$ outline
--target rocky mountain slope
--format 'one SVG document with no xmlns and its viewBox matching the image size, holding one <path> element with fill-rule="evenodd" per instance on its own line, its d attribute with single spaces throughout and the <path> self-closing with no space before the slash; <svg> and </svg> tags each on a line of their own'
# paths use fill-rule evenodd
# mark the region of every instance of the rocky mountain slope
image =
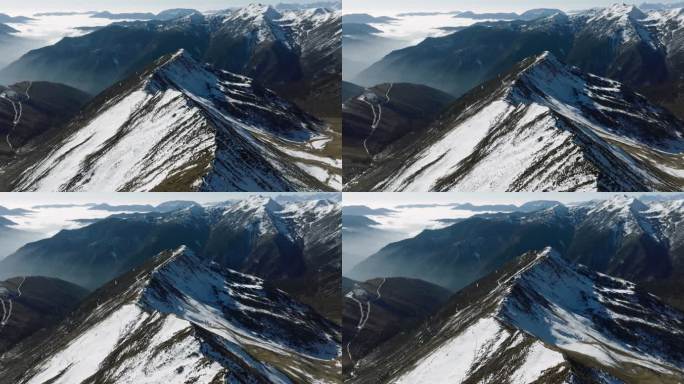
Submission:
<svg viewBox="0 0 684 384">
<path fill-rule="evenodd" d="M 5 15 L 6 18 L 0 16 L 0 68 L 4 68 L 4 67 L 20 57 L 21 53 L 19 52 L 26 52 L 27 50 L 35 48 L 38 44 L 35 40 L 18 36 L 18 31 L 8 25 L 4 24 L 6 22 L 17 22 L 16 18 Z M 0 84 L 7 83 L 11 83 L 0 81 Z"/>
<path fill-rule="evenodd" d="M 355 84 L 349 82 L 343 81 L 341 85 L 342 99 L 342 104 L 348 100 L 360 96 L 364 92 L 364 88 Z"/>
<path fill-rule="evenodd" d="M 10 349 L 24 339 L 39 331 L 55 326 L 73 310 L 74 310 L 89 293 L 86 289 L 62 280 L 42 277 L 22 276 L 0 281 L 0 302 L 2 306 L 2 318 L 0 322 L 0 355 Z"/>
<path fill-rule="evenodd" d="M 350 382 L 359 383 L 393 382 L 397 383 L 472 382 L 488 381 L 526 383 L 623 383 L 646 382 L 677 383 L 683 379 L 684 351 L 681 346 L 684 336 L 684 314 L 664 304 L 656 297 L 642 292 L 632 283 L 594 272 L 584 267 L 572 265 L 551 248 L 526 254 L 501 269 L 461 291 L 438 313 L 413 332 L 390 340 L 360 362 Z"/>
<path fill-rule="evenodd" d="M 60 232 L 51 238 L 28 244 L 0 262 L 0 276 L 5 277 L 29 275 L 56 277 L 93 289 L 121 274 L 140 265 L 159 252 L 186 244 L 197 253 L 226 267 L 267 279 L 333 318 L 340 319 L 339 293 L 341 261 L 341 217 L 339 204 L 323 200 L 280 204 L 270 199 L 256 196 L 245 200 L 209 207 L 194 206 L 170 212 L 156 212 L 119 215 L 101 220 L 79 229 Z"/>
<path fill-rule="evenodd" d="M 357 264 L 378 251 L 385 245 L 406 238 L 405 234 L 396 231 L 384 229 L 379 223 L 363 215 L 353 214 L 348 214 L 347 211 L 354 212 L 354 210 L 347 210 L 353 206 L 345 206 L 342 215 L 344 246 L 342 250 L 342 261 L 343 259 L 342 273 L 345 274 Z"/>
<path fill-rule="evenodd" d="M 598 271 L 633 281 L 657 294 L 671 304 L 684 309 L 684 304 L 678 294 L 682 288 L 684 260 L 682 230 L 684 226 L 684 201 L 678 200 L 643 203 L 632 198 L 618 196 L 612 199 L 568 207 L 560 206 L 529 213 L 520 212 L 478 215 L 442 229 L 424 231 L 414 238 L 390 244 L 355 267 L 346 276 L 359 280 L 381 277 L 411 277 L 428 281 L 456 291 L 498 269 L 521 253 L 549 246 L 553 247 L 571 261 L 584 264 Z"/>
<path fill-rule="evenodd" d="M 32 242 L 44 237 L 43 234 L 16 228 L 16 223 L 0 215 L 0 260 L 13 253 L 25 244 Z M 3 207 L 0 207 L 0 212 L 2 211 Z"/>
<path fill-rule="evenodd" d="M 156 61 L 141 73 L 133 76 L 102 93 L 58 134 L 42 138 L 44 142 L 6 169 L 4 177 L 10 189 L 26 191 L 188 191 L 329 190 L 339 188 L 341 182 L 339 154 L 331 153 L 327 148 L 333 134 L 329 126 L 245 77 L 200 64 L 186 51 L 181 50 Z"/>
<path fill-rule="evenodd" d="M 355 282 L 349 292 L 343 292 L 344 298 L 342 360 L 345 377 L 349 378 L 348 373 L 352 370 L 355 363 L 379 345 L 397 334 L 411 329 L 437 310 L 448 300 L 452 293 L 444 288 L 420 280 L 401 278 L 383 278 L 360 282 Z"/>
<path fill-rule="evenodd" d="M 400 83 L 396 84 L 383 84 L 364 90 L 361 95 L 345 101 L 342 106 L 343 124 L 343 137 L 344 179 L 346 183 L 353 183 L 353 179 L 365 170 L 372 167 L 374 157 L 383 151 L 390 151 L 390 146 L 401 139 L 410 140 L 420 136 L 429 125 L 453 99 L 450 95 L 429 87 L 411 84 Z"/>
<path fill-rule="evenodd" d="M 24 82 L 5 87 L 0 85 L 0 137 L 0 151 L 9 158 L 18 151 L 23 152 L 31 149 L 20 149 L 25 145 L 38 136 L 57 129 L 76 115 L 91 96 L 79 90 L 59 84 L 44 82 Z M 33 143 L 30 147 L 39 143 Z"/>
<path fill-rule="evenodd" d="M 261 279 L 224 268 L 196 254 L 186 246 L 163 252 L 139 268 L 112 281 L 87 298 L 78 310 L 47 336 L 31 338 L 2 357 L 2 383 L 76 383 L 99 381 L 125 383 L 142 382 L 248 382 L 273 383 L 336 382 L 339 372 L 340 330 L 309 308 L 272 287 Z"/>
<path fill-rule="evenodd" d="M 341 75 L 341 25 L 339 12 L 322 8 L 280 11 L 270 6 L 253 4 L 248 6 L 208 15 L 197 13 L 170 20 L 155 20 L 117 23 L 80 37 L 64 39 L 54 45 L 31 51 L 0 72 L 0 79 L 6 82 L 45 80 L 66 84 L 95 94 L 140 70 L 159 57 L 184 49 L 199 61 L 210 63 L 221 69 L 256 78 L 266 86 L 276 89 L 306 107 L 318 99 L 320 116 L 339 116 L 339 79 Z M 332 86 L 337 79 L 337 86 Z"/>
<path fill-rule="evenodd" d="M 395 149 L 375 156 L 375 166 L 344 187 L 350 190 L 399 191 L 549 191 L 670 191 L 684 188 L 682 161 L 684 154 L 684 125 L 667 111 L 653 104 L 621 83 L 581 72 L 560 62 L 553 54 L 547 52 L 522 61 L 509 71 L 463 96 L 437 119 L 428 130 L 418 137 L 395 143 Z"/>
</svg>

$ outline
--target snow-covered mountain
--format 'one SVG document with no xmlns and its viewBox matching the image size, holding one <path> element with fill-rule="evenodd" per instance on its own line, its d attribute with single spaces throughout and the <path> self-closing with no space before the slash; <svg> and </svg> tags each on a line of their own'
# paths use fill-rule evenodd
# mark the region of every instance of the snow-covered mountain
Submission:
<svg viewBox="0 0 684 384">
<path fill-rule="evenodd" d="M 682 117 L 683 105 L 681 74 L 684 69 L 681 9 L 654 10 L 648 7 L 642 10 L 635 6 L 618 3 L 613 5 L 565 14 L 559 13 L 536 19 L 478 23 L 449 35 L 426 40 L 415 46 L 393 52 L 361 73 L 354 81 L 360 84 L 369 85 L 390 82 L 410 82 L 428 85 L 459 96 L 502 73 L 525 57 L 549 51 L 565 62 L 579 67 L 582 71 L 616 80 L 637 89 L 653 101 L 666 107 L 678 116 Z"/>
<path fill-rule="evenodd" d="M 684 330 L 684 314 L 662 303 L 657 297 L 642 292 L 633 283 L 594 272 L 582 266 L 574 266 L 552 249 L 527 253 L 506 266 L 462 290 L 440 311 L 415 331 L 393 339 L 360 361 L 350 383 L 514 382 L 519 383 L 616 383 L 649 382 L 676 383 L 684 378 Z"/>
<path fill-rule="evenodd" d="M 411 137 L 376 155 L 374 167 L 344 187 L 350 190 L 398 191 L 650 191 L 682 190 L 684 186 L 684 125 L 666 110 L 655 105 L 619 82 L 584 73 L 562 63 L 552 53 L 546 53 L 523 60 L 508 72 L 466 94 L 447 110 L 417 139 Z"/>
<path fill-rule="evenodd" d="M 159 252 L 185 244 L 200 255 L 225 267 L 265 278 L 304 302 L 317 308 L 321 313 L 336 319 L 340 317 L 339 291 L 341 262 L 341 210 L 339 204 L 326 200 L 294 202 L 280 204 L 269 198 L 254 196 L 248 199 L 207 207 L 195 205 L 169 212 L 153 212 L 115 215 L 79 229 L 62 231 L 51 238 L 28 244 L 0 262 L 0 275 L 4 278 L 29 275 L 55 277 L 94 289 L 119 275 L 139 266 Z"/>
<path fill-rule="evenodd" d="M 519 212 L 477 215 L 441 229 L 427 230 L 412 238 L 390 244 L 354 267 L 346 276 L 361 281 L 378 277 L 413 277 L 437 284 L 456 291 L 496 270 L 523 252 L 552 246 L 572 262 L 585 265 L 597 271 L 633 281 L 680 309 L 684 309 L 684 303 L 679 292 L 684 286 L 684 201 L 680 199 L 643 202 L 634 198 L 617 195 L 609 199 L 588 202 L 578 205 L 552 207 L 531 212 Z"/>
<path fill-rule="evenodd" d="M 279 11 L 268 5 L 252 4 L 245 7 L 209 14 L 194 13 L 180 18 L 116 23 L 80 37 L 65 39 L 54 45 L 30 52 L 0 72 L 0 77 L 6 82 L 30 80 L 47 80 L 70 85 L 96 94 L 144 67 L 157 58 L 184 49 L 200 61 L 211 63 L 218 68 L 258 79 L 263 84 L 321 116 L 339 116 L 339 79 L 334 89 L 331 83 L 341 75 L 341 16 L 339 11 L 323 8 L 304 9 Z M 335 110 L 331 110 L 329 105 L 335 97 Z"/>
<path fill-rule="evenodd" d="M 97 98 L 60 134 L 35 149 L 12 167 L 24 170 L 17 178 L 8 182 L 13 190 L 32 191 L 153 191 L 184 190 L 188 191 L 335 190 L 341 185 L 341 160 L 326 148 L 334 135 L 328 126 L 246 77 L 215 69 L 197 62 L 184 49 L 156 61 L 143 72 L 133 76 L 109 89 Z"/>
<path fill-rule="evenodd" d="M 34 337 L 0 358 L 1 383 L 81 383 L 93 380 L 122 383 L 198 383 L 223 382 L 276 383 L 334 383 L 339 376 L 340 333 L 338 328 L 307 306 L 298 302 L 261 279 L 224 268 L 198 255 L 187 247 L 182 246 L 176 249 L 162 252 L 143 266 L 112 281 L 94 293 L 52 333 Z"/>
</svg>

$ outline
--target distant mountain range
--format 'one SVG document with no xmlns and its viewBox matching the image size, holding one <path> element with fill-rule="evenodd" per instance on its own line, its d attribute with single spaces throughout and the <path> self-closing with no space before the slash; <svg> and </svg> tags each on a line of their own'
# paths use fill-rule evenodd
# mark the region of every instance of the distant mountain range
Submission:
<svg viewBox="0 0 684 384">
<path fill-rule="evenodd" d="M 6 14 L 2 13 L 0 13 L 0 23 L 4 23 L 23 24 L 35 20 L 31 18 L 24 16 L 10 16 Z"/>
<path fill-rule="evenodd" d="M 501 267 L 524 252 L 551 246 L 570 261 L 585 265 L 593 270 L 633 281 L 678 308 L 684 309 L 684 303 L 678 294 L 682 286 L 684 267 L 684 239 L 682 230 L 684 223 L 684 201 L 679 200 L 645 203 L 633 198 L 618 196 L 609 200 L 592 202 L 570 207 L 559 205 L 534 211 L 476 215 L 442 229 L 424 231 L 415 237 L 390 244 L 357 265 L 344 275 L 359 281 L 383 277 L 407 277 L 421 279 L 457 291 Z"/>
<path fill-rule="evenodd" d="M 15 229 L 16 223 L 3 216 L 21 216 L 29 212 L 21 209 L 8 209 L 0 206 L 0 260 L 16 251 L 22 246 L 30 242 L 35 241 L 43 237 L 43 234 L 16 228 Z"/>
<path fill-rule="evenodd" d="M 415 46 L 393 52 L 363 72 L 353 81 L 368 86 L 391 82 L 408 82 L 425 84 L 459 96 L 488 80 L 493 79 L 524 58 L 548 51 L 569 64 L 578 66 L 583 71 L 622 82 L 637 89 L 656 102 L 660 103 L 680 116 L 682 110 L 679 90 L 681 86 L 679 73 L 684 69 L 680 59 L 681 46 L 679 34 L 682 20 L 677 10 L 657 10 L 646 13 L 632 5 L 616 4 L 606 8 L 597 8 L 568 15 L 554 12 L 540 14 L 544 17 L 530 19 L 480 23 L 443 37 L 429 38 Z"/>
<path fill-rule="evenodd" d="M 108 11 L 95 12 L 89 17 L 98 18 L 103 18 L 115 20 L 127 19 L 140 20 L 171 20 L 188 16 L 200 12 L 194 9 L 177 8 L 179 9 L 171 9 L 165 10 L 157 14 L 151 13 L 112 13 Z"/>
<path fill-rule="evenodd" d="M 94 94 L 99 92 L 144 68 L 151 62 L 166 54 L 171 54 L 183 48 L 199 61 L 211 63 L 218 68 L 257 78 L 262 83 L 324 116 L 339 116 L 339 104 L 339 78 L 341 70 L 340 12 L 322 8 L 280 11 L 272 7 L 254 4 L 243 8 L 205 15 L 187 10 L 170 10 L 156 16 L 154 20 L 116 23 L 83 36 L 63 40 L 54 45 L 32 51 L 0 72 L 0 79 L 6 83 L 31 80 L 51 81 L 72 86 Z"/>
<path fill-rule="evenodd" d="M 390 23 L 398 19 L 386 16 L 381 16 L 377 17 L 373 16 L 363 13 L 350 13 L 344 15 L 342 19 L 343 24 L 369 24 L 373 23 L 378 24 Z"/>
<path fill-rule="evenodd" d="M 478 13 L 470 11 L 453 12 L 454 17 L 459 18 L 464 18 L 488 20 L 533 20 L 558 14 L 565 14 L 564 12 L 558 9 L 540 8 L 536 9 L 531 9 L 520 14 L 513 12 Z"/>
<path fill-rule="evenodd" d="M 340 209 L 337 203 L 321 200 L 281 204 L 267 198 L 254 197 L 247 200 L 206 208 L 196 205 L 188 206 L 165 212 L 122 214 L 101 220 L 79 229 L 60 232 L 53 237 L 26 245 L 0 262 L 0 278 L 29 275 L 53 277 L 62 279 L 90 289 L 95 289 L 118 275 L 141 265 L 156 253 L 185 244 L 202 255 L 226 267 L 265 278 L 277 283 L 283 288 L 315 306 L 335 309 L 330 297 L 328 287 L 339 286 L 341 262 L 341 234 Z M 329 279 L 319 284 L 319 279 Z"/>
</svg>

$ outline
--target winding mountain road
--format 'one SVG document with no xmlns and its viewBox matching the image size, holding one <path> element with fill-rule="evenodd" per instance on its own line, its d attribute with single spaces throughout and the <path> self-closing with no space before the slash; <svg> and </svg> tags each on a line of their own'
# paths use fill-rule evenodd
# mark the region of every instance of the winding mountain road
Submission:
<svg viewBox="0 0 684 384">
<path fill-rule="evenodd" d="M 371 137 L 376 129 L 379 125 L 381 121 L 382 117 L 382 104 L 378 102 L 378 111 L 377 115 L 373 104 L 369 102 L 364 98 L 362 98 L 362 102 L 363 101 L 370 106 L 373 114 L 373 120 L 371 124 L 371 131 L 364 141 L 363 144 L 366 152 L 370 156 L 369 151 L 367 147 L 367 142 Z M 393 86 L 393 83 L 390 83 L 387 90 L 385 94 L 385 98 L 386 100 L 384 104 L 388 104 L 391 100 L 389 95 L 391 90 Z"/>
<path fill-rule="evenodd" d="M 353 337 L 348 341 L 346 348 L 347 354 L 350 360 L 353 361 L 352 356 L 350 351 L 350 347 L 351 343 L 355 338 L 365 327 L 370 315 L 371 309 L 371 302 L 380 300 L 382 298 L 381 289 L 386 282 L 386 278 L 383 278 L 381 282 L 376 289 L 376 297 L 374 300 L 370 300 L 370 299 L 366 301 L 367 309 L 364 313 L 363 304 L 359 300 L 355 298 L 352 290 L 347 296 L 359 304 L 360 312 L 360 317 L 359 322 L 357 325 L 357 330 Z"/>
<path fill-rule="evenodd" d="M 12 127 L 6 136 L 6 141 L 8 145 L 13 152 L 14 148 L 11 142 L 10 137 L 11 133 L 15 130 L 17 126 L 20 122 L 23 114 L 23 103 L 19 100 L 15 101 L 11 99 L 8 94 L 4 92 L 0 94 L 0 98 L 10 102 L 14 110 L 14 116 L 12 124 Z M 29 92 L 32 85 L 32 81 L 30 81 L 24 93 L 28 101 L 30 100 L 30 96 Z"/>
<path fill-rule="evenodd" d="M 21 289 L 26 279 L 25 275 L 17 288 L 17 295 L 16 299 L 12 299 L 11 296 L 9 298 L 5 298 L 8 303 L 6 307 L 4 299 L 0 297 L 0 304 L 2 304 L 3 314 L 2 318 L 0 321 L 0 330 L 6 326 L 10 319 L 12 315 L 13 307 L 13 301 L 21 297 L 22 295 Z"/>
</svg>

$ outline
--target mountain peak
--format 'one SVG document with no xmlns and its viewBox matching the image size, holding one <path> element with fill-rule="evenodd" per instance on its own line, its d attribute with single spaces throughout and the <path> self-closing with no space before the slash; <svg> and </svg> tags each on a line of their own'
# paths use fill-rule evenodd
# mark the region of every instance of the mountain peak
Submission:
<svg viewBox="0 0 684 384">
<path fill-rule="evenodd" d="M 648 206 L 642 202 L 637 198 L 626 195 L 616 195 L 602 202 L 596 209 L 599 210 L 621 211 L 628 212 L 626 211 L 637 212 L 648 210 Z"/>
<path fill-rule="evenodd" d="M 271 212 L 279 211 L 283 208 L 280 204 L 270 197 L 266 196 L 258 195 L 253 195 L 248 198 L 239 202 L 237 206 L 241 209 L 248 210 L 263 210 Z"/>
<path fill-rule="evenodd" d="M 543 67 L 550 68 L 556 70 L 560 70 L 565 68 L 565 64 L 559 61 L 555 55 L 549 51 L 544 51 L 542 53 L 532 57 L 527 60 L 529 64 L 526 65 L 521 72 L 528 72 L 533 69 Z"/>
<path fill-rule="evenodd" d="M 183 47 L 174 53 L 165 56 L 158 60 L 157 68 L 162 68 L 175 65 L 181 64 L 185 66 L 198 66 L 199 62 L 194 59 Z"/>
<path fill-rule="evenodd" d="M 603 16 L 609 19 L 614 19 L 618 18 L 627 17 L 636 20 L 646 18 L 646 14 L 641 11 L 637 6 L 631 4 L 619 3 L 615 3 L 608 7 L 604 9 L 602 13 Z"/>
<path fill-rule="evenodd" d="M 268 5 L 257 3 L 253 3 L 246 6 L 235 11 L 234 15 L 239 18 L 250 19 L 254 20 L 258 19 L 273 20 L 281 18 L 283 16 L 275 8 L 270 5 Z"/>
</svg>

